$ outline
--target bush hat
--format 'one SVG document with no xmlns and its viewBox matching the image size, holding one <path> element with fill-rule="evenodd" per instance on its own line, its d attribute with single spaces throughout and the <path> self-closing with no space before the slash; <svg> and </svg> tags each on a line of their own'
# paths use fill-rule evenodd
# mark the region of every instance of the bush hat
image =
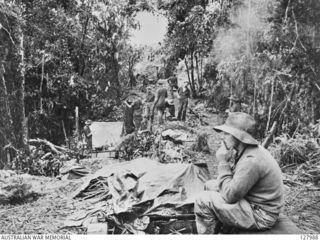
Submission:
<svg viewBox="0 0 320 241">
<path fill-rule="evenodd" d="M 230 100 L 236 102 L 240 102 L 240 98 L 239 97 L 235 95 L 231 95 L 229 98 Z"/>
<path fill-rule="evenodd" d="M 168 78 L 167 81 L 169 83 L 175 83 L 177 81 L 177 77 L 176 76 L 172 76 Z"/>
<path fill-rule="evenodd" d="M 84 123 L 87 125 L 91 125 L 92 123 L 92 121 L 90 120 L 88 120 Z"/>
<path fill-rule="evenodd" d="M 255 121 L 253 117 L 248 114 L 241 112 L 231 112 L 226 120 L 225 124 L 218 126 L 214 127 L 214 131 L 215 130 L 219 132 L 222 131 L 230 134 L 236 138 L 243 143 L 251 145 L 256 145 L 260 144 L 258 142 L 252 135 L 254 131 L 256 122 Z"/>
<path fill-rule="evenodd" d="M 165 100 L 167 104 L 172 105 L 174 105 L 174 100 L 169 98 L 166 98 Z"/>
</svg>

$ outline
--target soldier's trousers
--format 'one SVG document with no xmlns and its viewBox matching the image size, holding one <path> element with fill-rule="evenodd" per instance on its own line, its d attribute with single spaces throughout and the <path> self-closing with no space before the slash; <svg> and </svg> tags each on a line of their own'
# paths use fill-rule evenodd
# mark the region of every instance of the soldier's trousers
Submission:
<svg viewBox="0 0 320 241">
<path fill-rule="evenodd" d="M 230 204 L 225 201 L 217 190 L 212 191 L 205 191 L 199 195 L 195 202 L 195 209 L 196 221 L 197 229 L 199 234 L 213 234 L 216 225 L 219 221 L 224 225 L 231 227 L 235 227 L 240 229 L 253 230 L 263 230 L 270 229 L 276 222 L 279 216 L 278 214 L 274 214 L 265 211 L 258 206 L 251 204 L 247 201 L 243 199 L 233 204 Z M 212 189 L 213 186 L 207 185 L 207 189 Z"/>
</svg>

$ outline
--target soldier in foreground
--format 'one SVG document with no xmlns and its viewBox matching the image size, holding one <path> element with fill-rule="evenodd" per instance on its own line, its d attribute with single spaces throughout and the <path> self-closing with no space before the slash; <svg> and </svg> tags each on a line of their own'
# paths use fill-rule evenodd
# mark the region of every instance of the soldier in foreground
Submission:
<svg viewBox="0 0 320 241">
<path fill-rule="evenodd" d="M 224 125 L 218 126 L 213 129 L 223 133 L 223 141 L 221 146 L 216 153 L 218 165 L 218 179 L 210 181 L 206 184 L 205 191 L 195 201 L 195 210 L 197 230 L 199 234 L 209 234 L 218 233 L 221 226 L 234 227 L 249 230 L 261 230 L 270 229 L 277 221 L 281 210 L 284 204 L 284 190 L 281 171 L 279 165 L 267 150 L 260 146 L 256 140 L 250 135 L 254 132 L 255 123 L 254 119 L 248 114 L 239 112 L 231 112 Z"/>
</svg>

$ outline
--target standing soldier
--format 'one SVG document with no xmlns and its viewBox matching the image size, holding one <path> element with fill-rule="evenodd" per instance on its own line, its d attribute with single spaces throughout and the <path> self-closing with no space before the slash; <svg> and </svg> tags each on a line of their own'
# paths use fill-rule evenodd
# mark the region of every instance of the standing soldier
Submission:
<svg viewBox="0 0 320 241">
<path fill-rule="evenodd" d="M 92 123 L 92 121 L 91 120 L 87 120 L 85 123 L 85 125 L 83 130 L 84 140 L 86 144 L 87 148 L 87 149 L 90 153 L 92 150 L 92 133 L 90 127 L 90 126 Z"/>
<path fill-rule="evenodd" d="M 166 106 L 168 109 L 170 115 L 169 118 L 175 118 L 175 113 L 174 96 L 174 92 L 177 88 L 178 90 L 177 81 L 177 77 L 175 76 L 173 76 L 169 78 L 168 81 L 169 86 L 167 90 L 168 92 L 168 96 L 166 100 Z"/>
<path fill-rule="evenodd" d="M 230 101 L 230 107 L 229 111 L 232 112 L 241 112 L 241 101 L 239 97 L 235 95 L 231 95 L 233 96 L 229 97 Z"/>
<path fill-rule="evenodd" d="M 146 75 L 142 75 L 142 91 L 145 92 L 146 92 L 146 89 L 149 84 L 149 80 Z"/>
<path fill-rule="evenodd" d="M 135 85 L 136 87 L 136 76 L 135 78 L 133 71 L 131 70 L 133 69 L 129 70 L 129 83 L 131 90 Z"/>
<path fill-rule="evenodd" d="M 178 94 L 179 106 L 178 115 L 177 119 L 180 121 L 185 121 L 186 119 L 186 113 L 188 105 L 188 98 L 190 98 L 190 89 L 188 88 L 189 82 L 187 81 L 185 81 L 182 86 L 178 89 Z"/>
<path fill-rule="evenodd" d="M 142 101 L 139 99 L 135 100 L 126 100 L 124 103 L 124 109 L 123 126 L 121 136 L 124 136 L 132 133 L 140 128 L 140 126 L 142 119 L 141 109 L 142 107 Z"/>
<path fill-rule="evenodd" d="M 153 94 L 150 86 L 148 86 L 147 89 L 147 94 L 143 102 L 144 102 L 143 109 L 143 118 L 140 129 L 143 130 L 150 130 L 152 109 L 152 103 L 153 103 L 155 99 L 155 95 Z"/>
<path fill-rule="evenodd" d="M 174 89 L 177 89 L 177 79 L 174 75 L 174 77 L 170 77 L 167 81 L 168 81 L 169 87 L 162 87 L 157 90 L 155 101 L 152 109 L 152 113 L 151 118 L 153 122 L 153 120 L 154 110 L 157 109 L 158 122 L 159 124 L 163 124 L 163 116 L 166 108 L 168 108 L 169 114 L 170 114 L 170 118 L 174 118 L 175 116 L 174 95 Z M 163 82 L 159 82 L 160 85 Z"/>
<path fill-rule="evenodd" d="M 163 124 L 163 117 L 166 106 L 166 99 L 168 96 L 168 92 L 166 88 L 164 87 L 162 87 L 157 90 L 154 104 L 153 105 L 151 115 L 151 122 L 153 122 L 154 114 L 154 112 L 155 108 L 157 112 L 158 122 L 159 124 Z"/>
<path fill-rule="evenodd" d="M 134 125 L 133 114 L 134 110 L 133 108 L 133 104 L 131 101 L 127 100 L 125 100 L 123 104 L 124 104 L 124 110 L 123 121 L 123 125 L 122 129 L 121 136 L 125 136 L 134 132 L 135 127 Z"/>
<path fill-rule="evenodd" d="M 141 99 L 140 98 L 136 100 L 135 100 L 132 105 L 133 111 L 133 119 L 136 133 L 139 130 L 142 122 L 143 117 L 142 119 L 143 104 Z"/>
</svg>

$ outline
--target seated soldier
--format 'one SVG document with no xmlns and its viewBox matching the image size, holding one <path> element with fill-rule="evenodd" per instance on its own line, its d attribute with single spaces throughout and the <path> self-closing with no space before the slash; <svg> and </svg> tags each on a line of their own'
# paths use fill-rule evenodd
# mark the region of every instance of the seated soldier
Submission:
<svg viewBox="0 0 320 241">
<path fill-rule="evenodd" d="M 220 232 L 217 228 L 222 225 L 225 226 L 248 230 L 264 230 L 272 228 L 278 219 L 281 210 L 284 204 L 284 189 L 281 170 L 278 164 L 268 151 L 258 144 L 258 142 L 250 135 L 254 132 L 255 123 L 254 119 L 248 114 L 239 112 L 231 112 L 228 117 L 225 124 L 214 128 L 216 131 L 222 131 L 223 137 L 223 141 L 221 146 L 216 153 L 216 157 L 218 162 L 218 179 L 208 183 L 206 189 L 195 201 L 195 210 L 197 230 L 199 234 L 210 234 Z"/>
</svg>

